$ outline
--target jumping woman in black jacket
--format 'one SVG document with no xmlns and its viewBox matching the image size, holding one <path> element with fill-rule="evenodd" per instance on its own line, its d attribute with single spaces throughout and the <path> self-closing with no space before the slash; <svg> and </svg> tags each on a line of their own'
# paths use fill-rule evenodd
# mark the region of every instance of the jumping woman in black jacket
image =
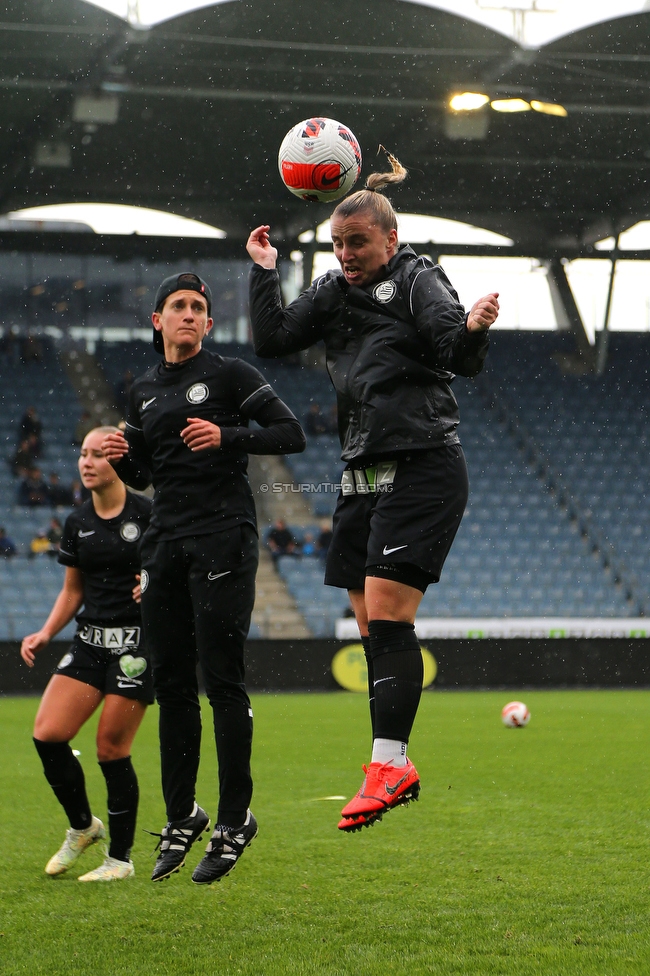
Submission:
<svg viewBox="0 0 650 976">
<path fill-rule="evenodd" d="M 437 582 L 465 509 L 468 491 L 467 469 L 457 433 L 458 407 L 449 384 L 455 374 L 471 377 L 480 372 L 488 347 L 487 331 L 499 315 L 496 292 L 478 301 L 467 315 L 442 269 L 398 241 L 396 214 L 380 188 L 403 180 L 407 172 L 390 153 L 391 173 L 370 175 L 365 189 L 345 198 L 330 218 L 333 247 L 342 270 L 321 276 L 291 304 L 283 309 L 276 265 L 277 252 L 270 242 L 268 225 L 254 229 L 246 247 L 254 263 L 249 287 L 255 352 L 262 357 L 280 357 L 324 340 L 329 374 L 336 390 L 342 458 L 347 464 L 335 513 L 325 583 L 348 589 L 366 653 L 373 739 L 372 758 L 360 791 L 343 809 L 339 828 L 349 832 L 371 824 L 392 808 L 419 796 L 419 774 L 405 754 L 422 689 L 422 659 L 414 628 L 415 614 L 428 584 Z"/>
</svg>

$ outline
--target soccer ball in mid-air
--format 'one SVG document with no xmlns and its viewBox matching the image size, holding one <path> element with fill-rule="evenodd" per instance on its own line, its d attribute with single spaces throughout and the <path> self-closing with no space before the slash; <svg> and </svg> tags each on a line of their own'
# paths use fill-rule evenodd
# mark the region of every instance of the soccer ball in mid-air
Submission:
<svg viewBox="0 0 650 976">
<path fill-rule="evenodd" d="M 519 727 L 523 727 L 527 725 L 530 719 L 530 713 L 527 707 L 523 702 L 514 701 L 505 705 L 502 710 L 501 715 L 504 725 L 514 728 Z"/>
<path fill-rule="evenodd" d="M 358 140 L 347 126 L 328 118 L 315 117 L 303 121 L 293 127 L 287 134 L 281 144 L 278 157 L 278 165 L 282 180 L 291 193 L 304 200 L 326 202 L 336 200 L 350 191 L 358 179 L 361 170 L 362 158 Z"/>
</svg>

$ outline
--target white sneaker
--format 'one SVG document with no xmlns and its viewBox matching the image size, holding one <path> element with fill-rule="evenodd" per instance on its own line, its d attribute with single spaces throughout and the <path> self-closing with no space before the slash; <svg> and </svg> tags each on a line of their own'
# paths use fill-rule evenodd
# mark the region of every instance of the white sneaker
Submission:
<svg viewBox="0 0 650 976">
<path fill-rule="evenodd" d="M 130 860 L 126 862 L 107 856 L 100 866 L 78 878 L 78 880 L 83 882 L 92 881 L 107 881 L 127 879 L 134 876 L 134 865 Z"/>
<path fill-rule="evenodd" d="M 64 873 L 78 858 L 87 848 L 101 840 L 105 839 L 106 833 L 103 823 L 93 815 L 91 827 L 81 830 L 69 828 L 66 833 L 66 838 L 62 846 L 48 862 L 45 868 L 46 873 L 53 876 Z"/>
</svg>

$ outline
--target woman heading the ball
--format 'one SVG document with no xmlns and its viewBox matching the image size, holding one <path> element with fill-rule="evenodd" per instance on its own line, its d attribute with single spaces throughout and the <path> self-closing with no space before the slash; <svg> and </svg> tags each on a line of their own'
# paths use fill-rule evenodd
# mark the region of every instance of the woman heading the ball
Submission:
<svg viewBox="0 0 650 976">
<path fill-rule="evenodd" d="M 67 871 L 86 849 L 107 836 L 102 821 L 91 814 L 83 770 L 69 743 L 103 702 L 96 738 L 97 758 L 107 786 L 110 845 L 103 864 L 80 877 L 79 881 L 106 881 L 126 879 L 134 875 L 130 854 L 134 836 L 139 795 L 137 778 L 131 760 L 132 743 L 153 695 L 150 661 L 141 640 L 139 540 L 148 525 L 151 506 L 149 499 L 129 493 L 100 448 L 104 437 L 118 428 L 100 427 L 89 432 L 82 443 L 79 460 L 80 478 L 92 497 L 66 518 L 58 559 L 65 567 L 64 584 L 43 627 L 23 639 L 20 654 L 29 667 L 34 667 L 35 657 L 76 615 L 77 631 L 68 652 L 62 657 L 44 693 L 34 724 L 34 743 L 43 765 L 44 773 L 70 823 L 64 843 L 44 867 L 48 875 L 60 875 Z"/>
<path fill-rule="evenodd" d="M 371 760 L 359 793 L 343 808 L 339 829 L 350 832 L 372 824 L 389 810 L 419 796 L 419 775 L 406 753 L 421 694 L 424 667 L 414 625 L 416 610 L 429 584 L 437 582 L 464 512 L 468 494 L 467 468 L 458 435 L 459 412 L 450 384 L 455 374 L 472 377 L 480 372 L 488 347 L 488 330 L 498 316 L 498 294 L 482 297 L 467 314 L 441 267 L 398 242 L 396 215 L 382 188 L 403 181 L 407 170 L 388 152 L 392 172 L 371 174 L 364 189 L 344 198 L 331 215 L 331 236 L 341 271 L 328 271 L 287 307 L 283 307 L 276 265 L 277 252 L 271 244 L 268 225 L 253 230 L 246 247 L 254 263 L 250 279 L 250 307 L 255 350 L 261 357 L 280 357 L 325 341 L 328 371 L 336 390 L 342 458 L 346 463 L 333 522 L 333 536 L 327 556 L 325 584 L 348 589 L 366 654 L 373 744 Z"/>
</svg>

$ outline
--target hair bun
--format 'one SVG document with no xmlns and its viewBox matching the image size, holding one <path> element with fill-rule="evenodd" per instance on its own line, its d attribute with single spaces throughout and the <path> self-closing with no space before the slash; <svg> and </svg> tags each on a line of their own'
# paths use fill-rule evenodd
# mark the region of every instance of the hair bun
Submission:
<svg viewBox="0 0 650 976">
<path fill-rule="evenodd" d="M 332 218 L 336 217 L 344 219 L 358 213 L 367 212 L 376 223 L 386 230 L 397 229 L 397 218 L 389 199 L 381 192 L 384 186 L 400 183 L 407 177 L 407 171 L 395 156 L 380 145 L 378 150 L 384 152 L 387 156 L 391 166 L 391 172 L 369 174 L 364 188 L 344 198 L 337 206 L 332 214 Z"/>
</svg>

